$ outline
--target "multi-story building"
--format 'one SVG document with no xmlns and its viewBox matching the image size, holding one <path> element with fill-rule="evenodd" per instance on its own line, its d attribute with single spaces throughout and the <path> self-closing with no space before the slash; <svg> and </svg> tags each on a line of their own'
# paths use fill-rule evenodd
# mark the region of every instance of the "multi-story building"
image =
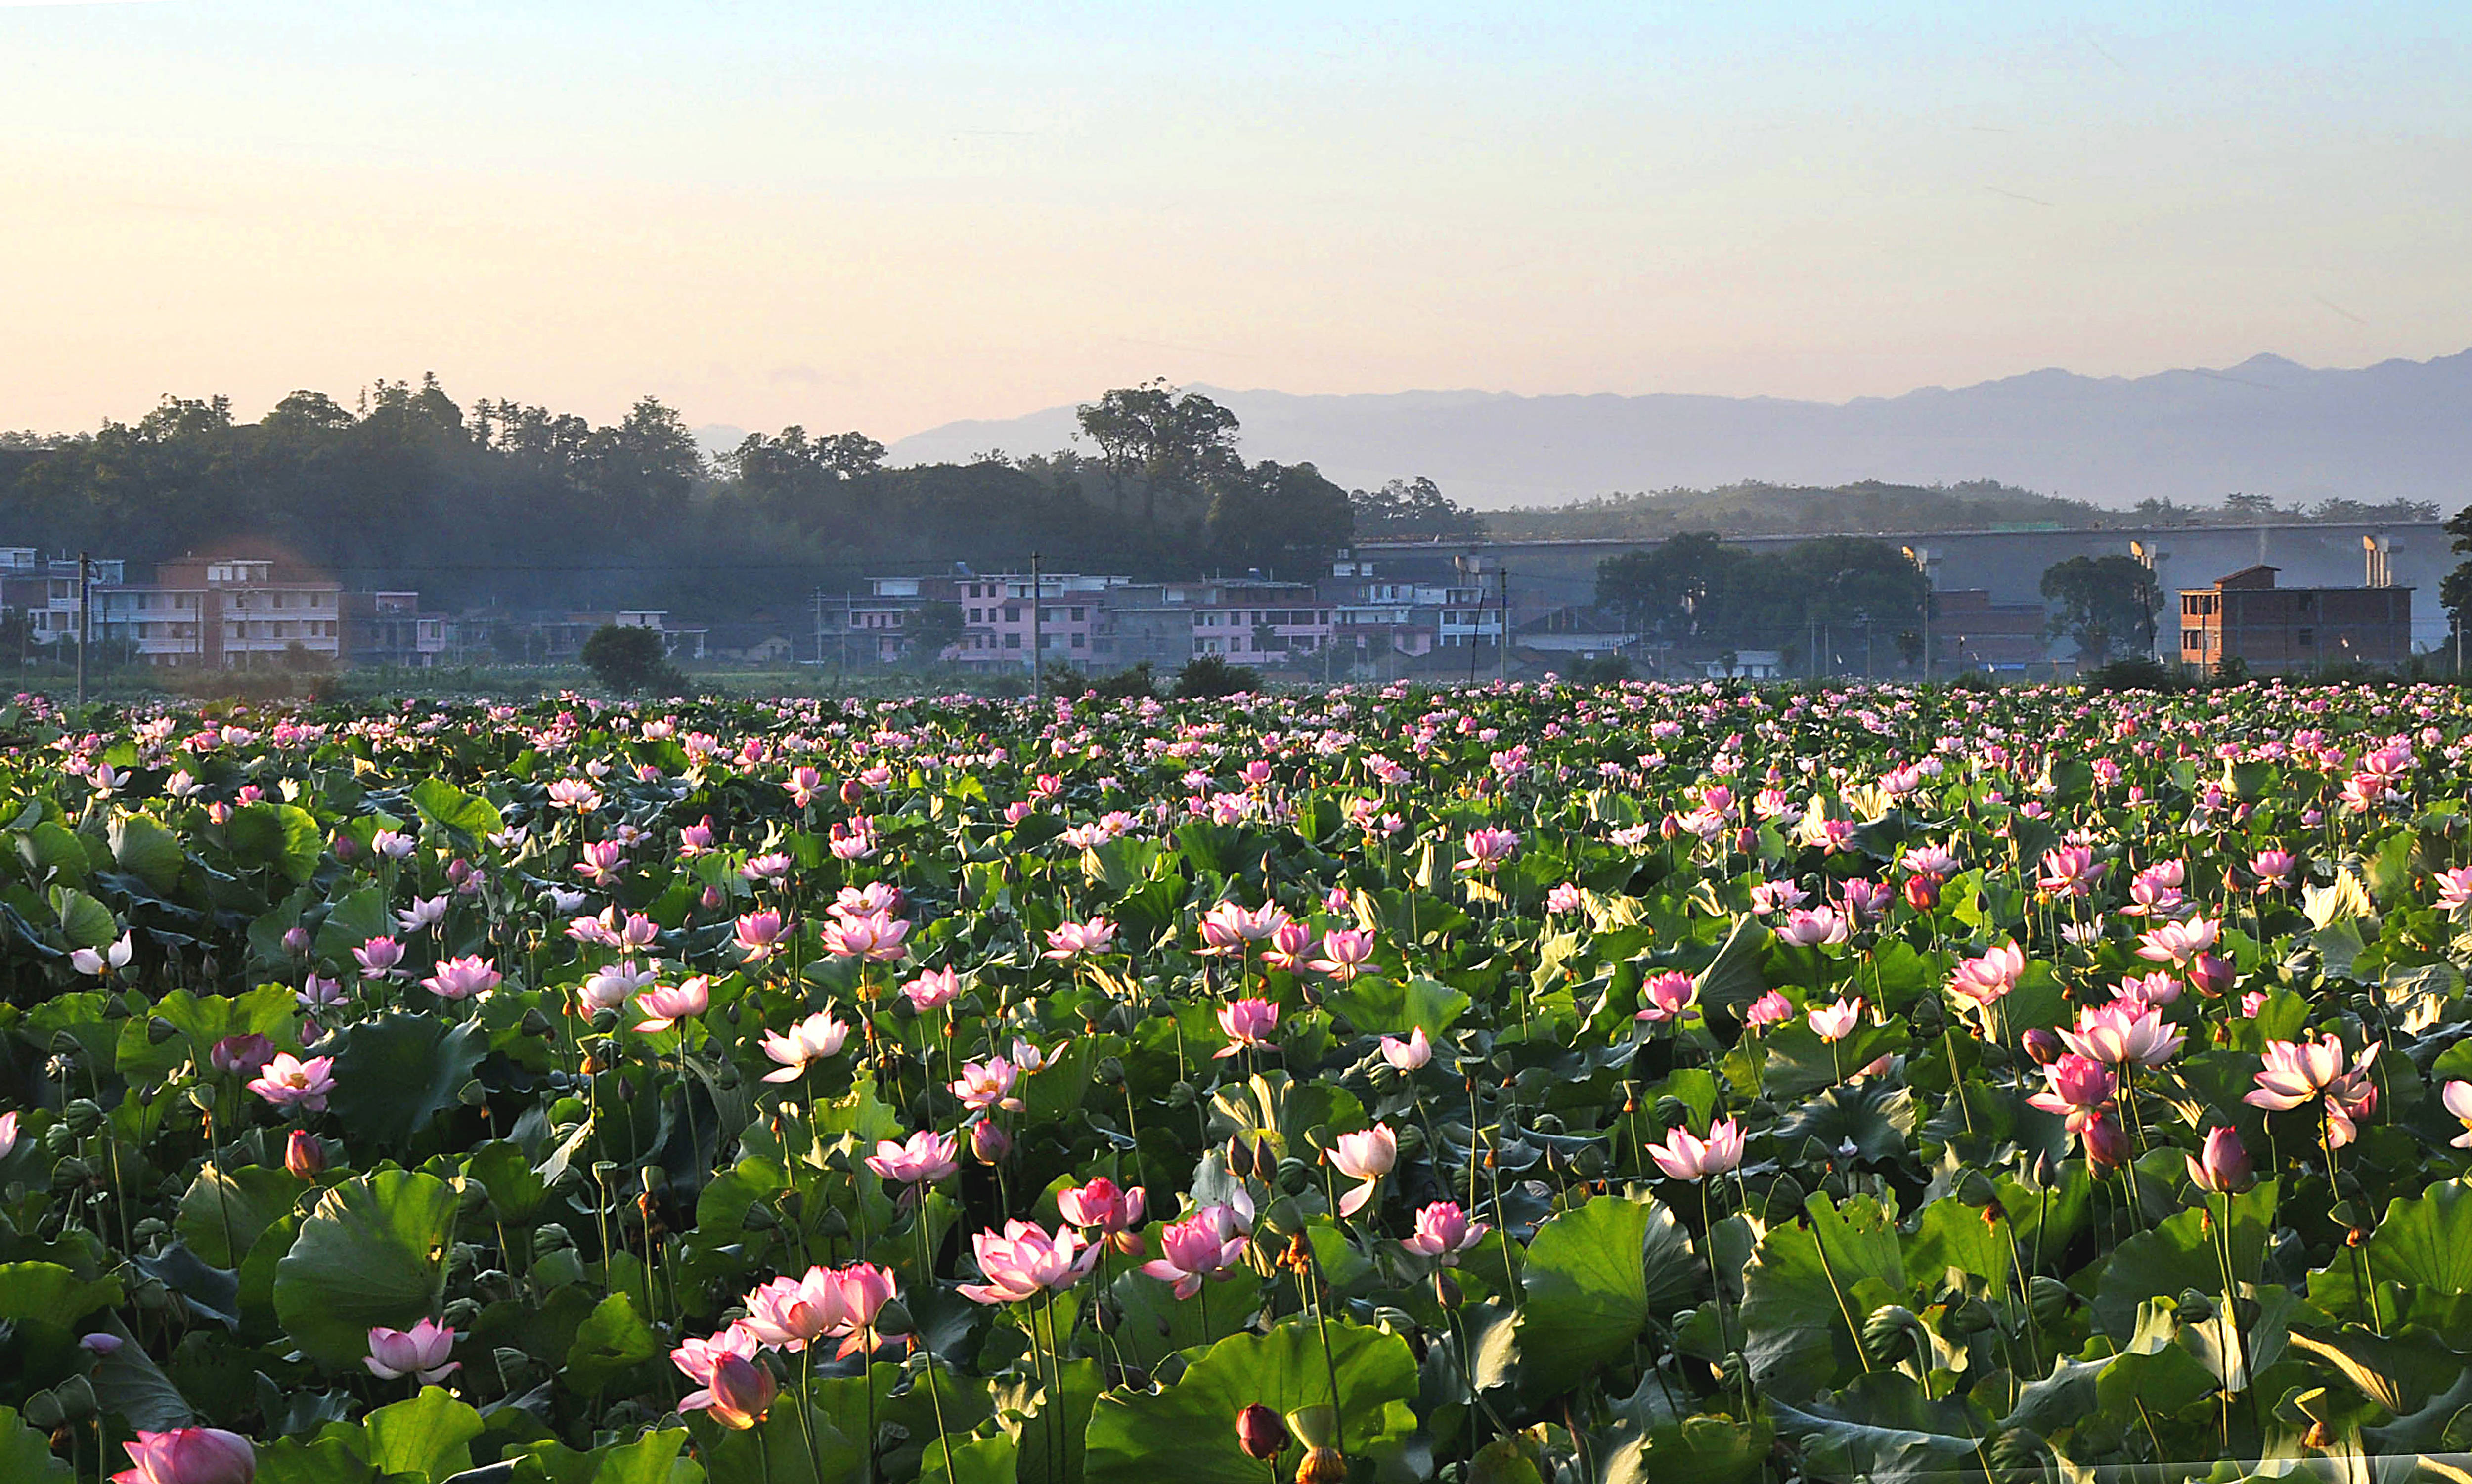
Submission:
<svg viewBox="0 0 2472 1484">
<path fill-rule="evenodd" d="M 871 598 L 850 600 L 853 612 L 896 615 L 916 612 L 930 603 L 949 603 L 961 610 L 961 636 L 941 652 L 946 661 L 989 668 L 1029 668 L 1034 652 L 1042 662 L 1061 662 L 1088 668 L 1107 668 L 1115 663 L 1108 619 L 1111 596 L 1131 583 L 1128 577 L 1080 574 L 958 574 L 926 577 L 870 578 Z M 888 661 L 901 656 L 898 640 L 874 657 Z M 884 626 L 897 631 L 909 621 L 896 619 Z"/>
<path fill-rule="evenodd" d="M 46 647 L 78 634 L 80 620 L 80 566 L 76 557 L 43 559 L 35 548 L 0 548 L 0 604 L 26 616 L 25 641 L 32 647 Z M 125 563 L 121 558 L 88 560 L 85 580 L 94 588 L 116 587 L 124 582 Z"/>
<path fill-rule="evenodd" d="M 443 615 L 421 613 L 417 592 L 388 591 L 343 594 L 345 655 L 349 664 L 432 669 L 450 647 L 452 620 Z"/>
<path fill-rule="evenodd" d="M 1377 574 L 1372 560 L 1343 556 L 1319 589 L 1332 610 L 1333 643 L 1343 649 L 1354 649 L 1357 663 L 1378 671 L 1395 658 L 1424 656 L 1438 648 L 1493 648 L 1503 641 L 1503 615 L 1496 592 L 1478 574 L 1476 581 L 1425 580 L 1394 574 Z"/>
<path fill-rule="evenodd" d="M 302 656 L 312 663 L 336 664 L 342 660 L 342 583 L 265 558 L 184 558 L 158 564 L 154 583 L 97 585 L 93 591 L 95 636 L 127 643 L 141 663 L 173 668 L 239 669 L 278 666 Z"/>
<path fill-rule="evenodd" d="M 2396 664 L 2411 656 L 2411 588 L 2392 586 L 2277 588 L 2275 566 L 2260 564 L 2230 574 L 2205 589 L 2180 590 L 2180 662 L 2191 669 L 2211 670 L 2234 659 L 2259 673 L 2289 673 L 2340 663 Z M 2372 552 L 2372 576 L 2378 572 Z"/>
<path fill-rule="evenodd" d="M 1985 588 L 1935 591 L 1930 628 L 1934 673 L 1944 676 L 1965 671 L 2020 671 L 2050 661 L 2049 610 L 2041 602 L 1996 602 Z"/>
</svg>

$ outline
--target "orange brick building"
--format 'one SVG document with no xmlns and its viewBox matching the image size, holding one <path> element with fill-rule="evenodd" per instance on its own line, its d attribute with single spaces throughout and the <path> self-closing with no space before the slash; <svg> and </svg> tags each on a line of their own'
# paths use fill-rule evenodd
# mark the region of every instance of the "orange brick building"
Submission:
<svg viewBox="0 0 2472 1484">
<path fill-rule="evenodd" d="M 2260 564 L 2225 576 L 2209 588 L 2180 591 L 2180 662 L 2187 667 L 2210 671 L 2227 659 L 2239 659 L 2254 673 L 2291 673 L 2341 663 L 2398 664 L 2411 656 L 2411 587 L 2280 588 L 2275 585 L 2276 567 Z"/>
</svg>

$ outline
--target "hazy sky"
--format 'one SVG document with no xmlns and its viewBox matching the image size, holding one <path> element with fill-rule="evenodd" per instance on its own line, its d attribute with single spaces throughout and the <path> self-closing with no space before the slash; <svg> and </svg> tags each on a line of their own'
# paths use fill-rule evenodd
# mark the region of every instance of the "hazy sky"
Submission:
<svg viewBox="0 0 2472 1484">
<path fill-rule="evenodd" d="M 895 5 L 201 0 L 0 4 L 0 427 L 74 428 L 140 413 L 161 393 L 229 392 L 249 416 L 295 386 L 334 391 L 435 369 L 459 400 L 507 395 L 606 418 L 652 391 L 701 423 L 863 429 L 887 439 L 954 417 L 1008 416 L 1149 376 L 1313 392 L 1473 387 L 1529 392 L 1680 390 L 1842 398 L 2058 366 L 2127 374 L 2277 352 L 2318 365 L 2453 353 L 2472 343 L 2472 5 L 2431 4 L 1496 5 Z"/>
</svg>

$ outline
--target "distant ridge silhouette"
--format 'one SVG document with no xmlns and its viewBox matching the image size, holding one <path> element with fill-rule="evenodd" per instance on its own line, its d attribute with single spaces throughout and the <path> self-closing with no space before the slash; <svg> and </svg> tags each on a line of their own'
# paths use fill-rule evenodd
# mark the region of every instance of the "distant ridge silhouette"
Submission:
<svg viewBox="0 0 2472 1484">
<path fill-rule="evenodd" d="M 2358 369 L 2318 369 L 2265 354 L 2227 367 L 2177 369 L 2136 378 L 2083 376 L 2061 369 L 1842 403 L 1676 394 L 1529 396 L 1469 390 L 1314 396 L 1195 386 L 1239 413 L 1248 457 L 1312 461 L 1349 487 L 1369 487 L 1394 477 L 1428 475 L 1455 499 L 1484 507 L 1563 502 L 1618 491 L 1717 486 L 1745 480 L 1826 485 L 1871 478 L 1916 484 L 1988 479 L 2114 506 L 2151 498 L 2211 502 L 2233 490 L 2290 499 L 2432 500 L 2451 510 L 2472 501 L 2472 350 L 2424 362 L 2391 360 Z M 1074 409 L 1065 405 L 1009 420 L 950 422 L 893 443 L 891 462 L 958 461 L 997 447 L 1016 456 L 1072 446 Z"/>
</svg>

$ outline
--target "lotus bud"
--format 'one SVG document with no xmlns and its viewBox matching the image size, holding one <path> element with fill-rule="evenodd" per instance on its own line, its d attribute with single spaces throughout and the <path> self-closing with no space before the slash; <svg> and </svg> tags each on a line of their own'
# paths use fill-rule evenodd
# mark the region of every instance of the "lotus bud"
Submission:
<svg viewBox="0 0 2472 1484">
<path fill-rule="evenodd" d="M 1226 1151 L 1227 1160 L 1231 1172 L 1240 1179 L 1251 1177 L 1254 1172 L 1251 1146 L 1240 1136 L 1230 1138 Z"/>
<path fill-rule="evenodd" d="M 1941 883 L 1939 878 L 1929 873 L 1917 873 L 1907 878 L 1903 886 L 1903 894 L 1908 906 L 1918 911 L 1929 911 L 1937 907 L 1939 902 Z"/>
<path fill-rule="evenodd" d="M 839 795 L 841 802 L 846 807 L 855 808 L 866 799 L 867 792 L 865 785 L 855 778 L 844 779 L 840 787 Z"/>
<path fill-rule="evenodd" d="M 2066 1048 L 2056 1032 L 2047 1027 L 2033 1027 L 2025 1032 L 2021 1040 L 2023 1048 L 2030 1058 L 2040 1066 L 2049 1066 L 2056 1062 Z"/>
<path fill-rule="evenodd" d="M 973 1155 L 982 1163 L 991 1166 L 1001 1163 L 1010 1154 L 1011 1139 L 1004 1129 L 990 1121 L 983 1120 L 971 1126 L 971 1147 Z"/>
<path fill-rule="evenodd" d="M 763 1420 L 778 1394 L 778 1384 L 769 1369 L 735 1354 L 725 1354 L 714 1368 L 708 1390 L 712 1399 L 709 1410 L 715 1421 L 734 1430 L 746 1430 Z"/>
<path fill-rule="evenodd" d="M 304 956 L 309 953 L 313 939 L 304 928 L 296 925 L 285 932 L 282 938 L 282 945 L 287 952 L 297 956 Z"/>
<path fill-rule="evenodd" d="M 2200 993 L 2212 997 L 2223 996 L 2233 987 L 2237 977 L 2236 968 L 2230 960 L 2210 953 L 2201 953 L 2196 956 L 2190 971 L 2191 982 Z"/>
<path fill-rule="evenodd" d="M 722 906 L 725 899 L 723 894 L 717 885 L 706 884 L 700 898 L 701 907 L 707 911 L 717 909 Z"/>
<path fill-rule="evenodd" d="M 1286 1449 L 1290 1441 L 1288 1428 L 1278 1415 L 1271 1409 L 1257 1402 L 1247 1406 L 1237 1415 L 1236 1427 L 1240 1445 L 1248 1457 L 1262 1462 L 1274 1458 Z"/>
<path fill-rule="evenodd" d="M 321 1140 L 304 1130 L 296 1128 L 289 1135 L 284 1159 L 285 1166 L 290 1173 L 302 1180 L 313 1179 L 326 1168 L 327 1161 Z"/>
</svg>

